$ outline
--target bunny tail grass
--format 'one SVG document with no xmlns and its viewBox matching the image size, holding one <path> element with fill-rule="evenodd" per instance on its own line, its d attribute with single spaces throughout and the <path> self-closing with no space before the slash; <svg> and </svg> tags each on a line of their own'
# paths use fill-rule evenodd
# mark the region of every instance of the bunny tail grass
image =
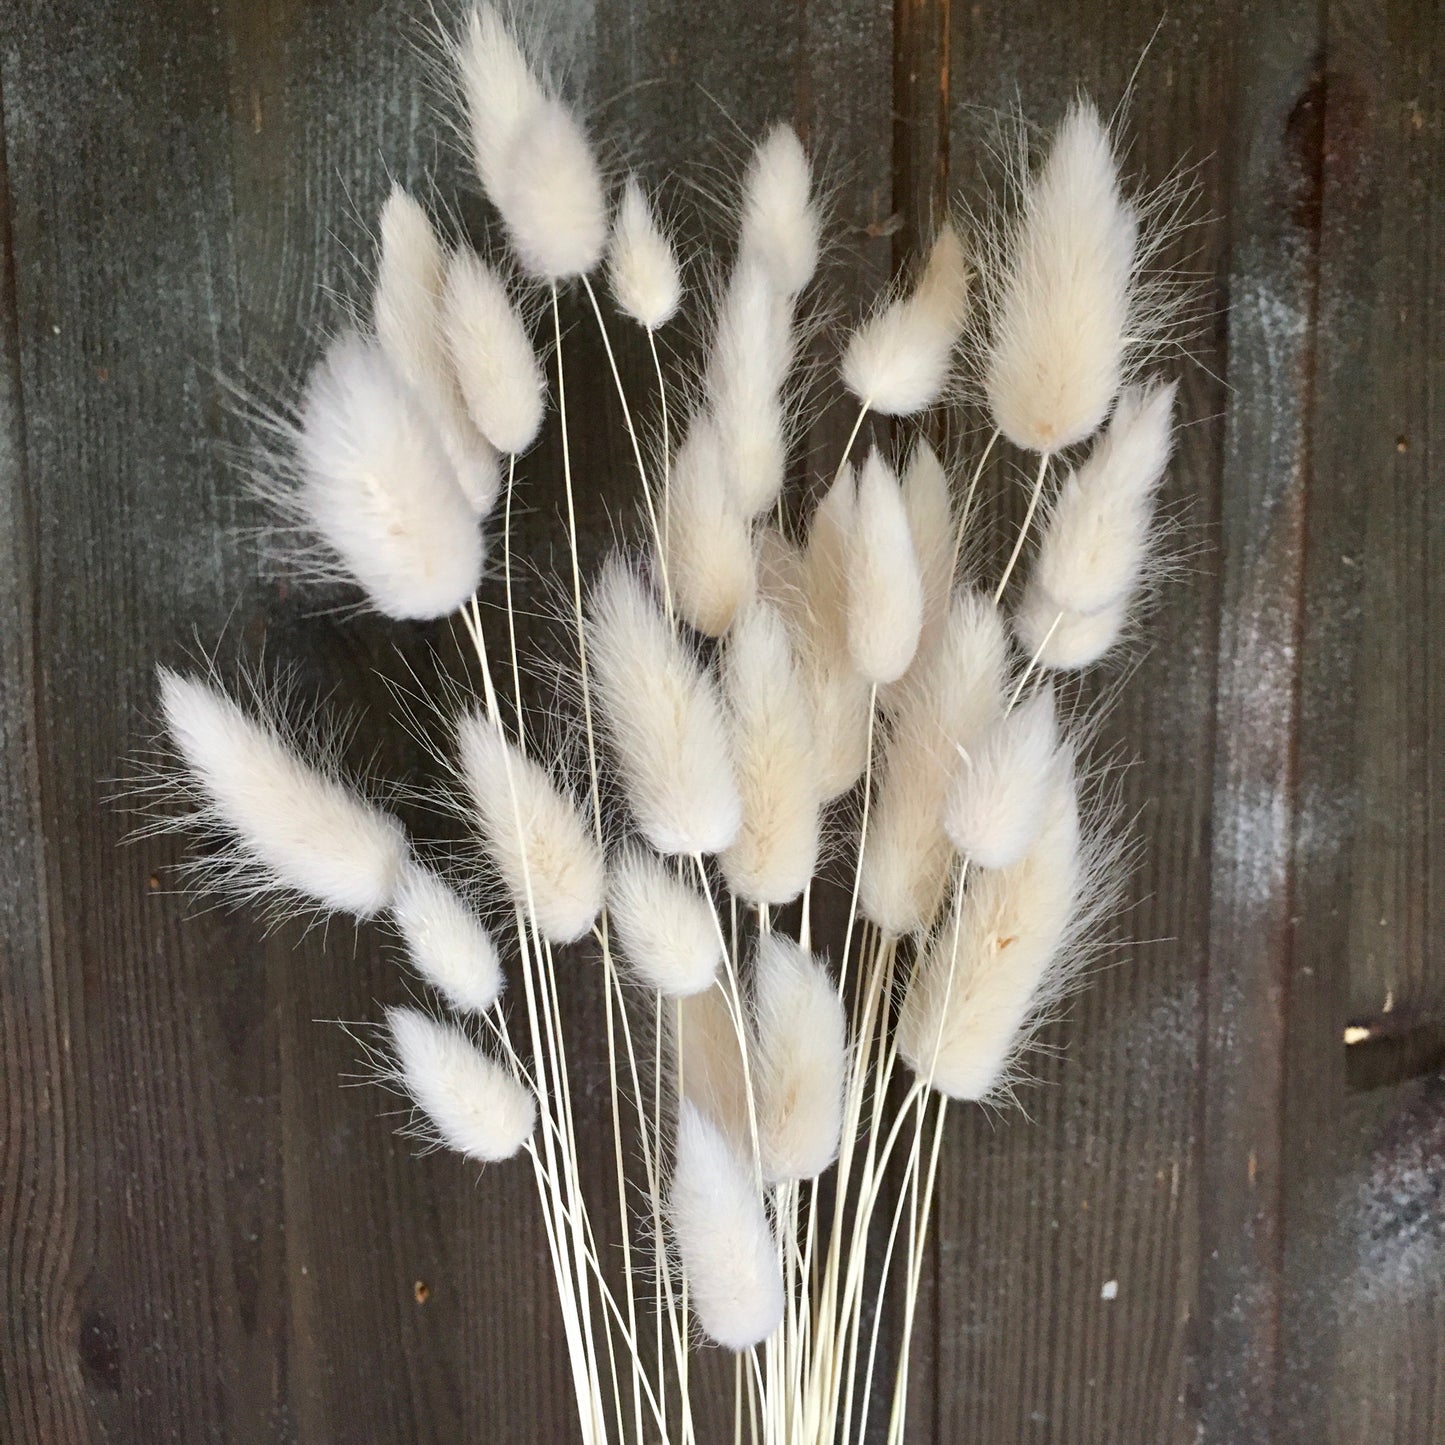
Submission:
<svg viewBox="0 0 1445 1445">
<path fill-rule="evenodd" d="M 755 149 L 744 182 L 740 253 L 745 263 L 760 263 L 777 292 L 790 299 L 808 285 L 818 264 L 821 224 L 817 206 L 812 197 L 812 177 L 808 156 L 792 127 L 778 123 Z"/>
<path fill-rule="evenodd" d="M 944 825 L 953 844 L 970 863 L 988 869 L 1012 866 L 1029 850 L 1042 827 L 1055 778 L 1058 733 L 1052 689 L 1046 687 L 996 721 L 974 749 L 962 749 L 955 783 L 944 807 Z"/>
<path fill-rule="evenodd" d="M 922 578 L 897 477 L 875 448 L 867 458 L 859 477 L 856 507 L 849 549 L 848 646 L 856 670 L 872 684 L 892 683 L 904 674 L 916 651 L 923 618 Z"/>
<path fill-rule="evenodd" d="M 679 1110 L 676 1154 L 669 1203 L 671 1224 L 691 1303 L 703 1331 L 718 1344 L 735 1351 L 746 1350 L 770 1336 L 782 1321 L 785 1300 L 780 1266 L 768 1219 L 749 1171 L 719 1130 L 686 1101 Z"/>
<path fill-rule="evenodd" d="M 616 555 L 604 567 L 591 595 L 588 639 L 597 699 L 631 809 L 644 836 L 659 852 L 672 855 L 712 854 L 731 845 L 741 825 L 741 804 L 721 701 L 714 685 L 672 626 L 665 620 L 647 585 Z"/>
<path fill-rule="evenodd" d="M 431 419 L 376 342 L 349 331 L 334 341 L 308 381 L 296 446 L 300 486 L 281 504 L 334 555 L 342 571 L 360 585 L 377 611 L 395 619 L 429 619 L 453 613 L 476 589 L 482 572 L 483 546 L 479 525 Z"/>
<path fill-rule="evenodd" d="M 732 728 L 732 747 L 742 802 L 742 827 L 736 839 L 718 858 L 733 894 L 751 903 L 784 904 L 799 896 L 815 872 L 820 852 L 821 796 L 817 773 L 812 710 L 784 620 L 772 606 L 757 601 L 741 615 L 728 637 L 724 655 L 724 687 Z"/>
<path fill-rule="evenodd" d="M 635 177 L 628 177 L 613 220 L 608 257 L 608 280 L 615 300 L 622 311 L 650 332 L 659 329 L 673 317 L 681 301 L 682 287 L 673 246 L 657 220 L 645 191 Z"/>
<path fill-rule="evenodd" d="M 157 669 L 164 726 L 187 772 L 178 790 L 197 799 L 194 822 L 227 838 L 234 850 L 218 867 L 237 875 L 234 880 L 294 893 L 322 907 L 366 919 L 390 904 L 410 850 L 400 823 L 329 772 L 314 767 L 295 751 L 276 719 L 252 717 L 208 683 L 163 668 Z"/>
<path fill-rule="evenodd" d="M 520 454 L 532 444 L 543 421 L 545 381 L 533 346 L 502 278 L 472 251 L 457 250 L 447 265 L 442 313 L 447 346 L 473 424 L 503 454 Z"/>
<path fill-rule="evenodd" d="M 912 294 L 891 303 L 867 321 L 852 335 L 843 362 L 843 379 L 850 390 L 867 408 L 887 415 L 908 416 L 937 402 L 948 380 L 952 353 L 962 333 L 968 306 L 969 274 L 962 242 L 951 225 L 945 224 L 934 242 L 919 282 Z"/>
<path fill-rule="evenodd" d="M 754 978 L 759 1145 L 764 1176 L 769 1183 L 816 1178 L 837 1158 L 843 1122 L 844 1087 L 848 1061 L 847 1024 L 838 989 L 820 960 L 777 933 L 759 939 Z"/>
<path fill-rule="evenodd" d="M 392 919 L 404 942 L 413 968 L 459 1012 L 485 1013 L 496 1002 L 503 985 L 500 959 L 491 935 L 461 897 L 436 874 L 414 863 L 405 867 L 391 904 Z"/>
<path fill-rule="evenodd" d="M 710 989 L 716 979 L 722 963 L 721 943 L 710 902 L 676 876 L 673 869 L 642 846 L 627 847 L 612 866 L 609 893 L 609 917 L 622 954 L 637 981 L 667 997 L 686 997 Z"/>
<path fill-rule="evenodd" d="M 1123 380 L 1130 309 L 1130 288 L 1138 238 L 1138 216 L 1122 196 L 1111 140 L 1092 104 L 1080 99 L 1070 108 L 1037 175 L 1026 184 L 1016 227 L 1006 239 L 994 307 L 986 380 L 987 399 L 998 427 L 1011 442 L 1023 449 L 1049 454 L 1082 441 L 1100 425 Z"/>
<path fill-rule="evenodd" d="M 605 880 L 601 852 L 575 800 L 544 767 L 501 736 L 495 724 L 477 711 L 463 716 L 456 730 L 459 767 L 485 846 L 515 903 L 531 916 L 544 937 L 554 944 L 571 943 L 589 931 L 604 902 Z"/>
<path fill-rule="evenodd" d="M 391 1007 L 385 1014 L 396 1057 L 394 1079 L 403 1087 L 425 1119 L 413 1128 L 419 1136 L 482 1163 L 502 1161 L 516 1154 L 534 1132 L 537 1108 L 531 1092 L 502 1066 L 477 1047 L 462 1028 L 438 1022 L 415 1008 Z"/>
</svg>

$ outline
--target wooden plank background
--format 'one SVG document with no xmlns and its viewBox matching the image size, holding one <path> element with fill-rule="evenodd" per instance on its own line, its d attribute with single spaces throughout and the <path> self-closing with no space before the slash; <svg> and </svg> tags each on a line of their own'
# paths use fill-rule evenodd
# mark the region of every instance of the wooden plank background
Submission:
<svg viewBox="0 0 1445 1445">
<path fill-rule="evenodd" d="M 1110 107 L 1129 89 L 1130 168 L 1155 180 L 1184 160 L 1210 219 L 1175 255 L 1200 273 L 1202 323 L 1183 373 L 1184 442 L 1169 487 L 1196 552 L 1108 726 L 1138 757 L 1123 786 L 1148 844 L 1119 954 L 1056 1030 L 1026 1117 L 953 1111 L 915 1363 L 912 1439 L 949 1445 L 1072 1442 L 1364 1445 L 1445 1440 L 1445 957 L 1445 668 L 1445 508 L 1441 320 L 1445 313 L 1445 11 L 1431 0 L 1117 0 L 831 0 L 558 0 L 538 8 L 617 155 L 709 183 L 771 117 L 792 119 L 828 166 L 839 242 L 829 281 L 852 310 L 916 249 L 920 224 L 975 176 L 1000 110 L 1051 122 L 1080 84 Z M 367 742 L 381 736 L 392 681 L 430 665 L 435 635 L 318 614 L 257 572 L 224 448 L 240 440 L 222 379 L 274 395 L 294 386 L 346 293 L 391 173 L 455 201 L 467 187 L 427 82 L 426 7 L 395 0 L 11 0 L 0 17 L 0 1091 L 0 1437 L 7 1441 L 558 1441 L 571 1438 L 573 1409 L 526 1172 L 413 1159 L 380 1119 L 376 1095 L 337 1087 L 356 1047 L 324 1019 L 373 1017 L 405 987 L 376 932 L 269 933 L 249 915 L 198 911 L 170 890 L 178 842 L 126 846 L 110 783 L 147 728 L 153 666 L 199 645 L 296 664 L 302 684 L 368 704 Z M 628 483 L 619 427 L 579 426 L 586 549 L 597 555 Z M 527 462 L 533 500 L 519 545 L 540 555 L 556 542 L 554 445 Z M 581 325 L 567 347 L 578 415 L 615 421 L 599 353 Z M 1020 495 L 1001 469 L 992 479 L 991 525 L 1018 517 Z M 379 759 L 397 777 L 420 767 L 417 750 L 394 739 Z M 824 415 L 809 447 L 837 454 L 841 418 Z"/>
</svg>

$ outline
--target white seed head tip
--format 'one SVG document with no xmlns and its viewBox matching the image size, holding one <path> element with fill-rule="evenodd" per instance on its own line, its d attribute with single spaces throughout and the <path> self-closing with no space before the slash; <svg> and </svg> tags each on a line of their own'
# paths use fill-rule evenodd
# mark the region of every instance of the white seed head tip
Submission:
<svg viewBox="0 0 1445 1445">
<path fill-rule="evenodd" d="M 755 602 L 738 617 L 725 646 L 723 676 L 732 730 L 732 749 L 742 800 L 742 825 L 736 841 L 720 855 L 720 864 L 734 894 L 750 902 L 783 905 L 799 895 L 813 875 L 820 851 L 821 801 L 812 709 L 805 681 L 797 665 L 787 627 L 781 615 L 767 603 Z"/>
<path fill-rule="evenodd" d="M 657 330 L 673 317 L 681 301 L 681 282 L 673 247 L 659 224 L 644 189 L 636 179 L 629 176 L 614 218 L 609 249 L 609 282 L 619 308 L 648 330 Z"/>
<path fill-rule="evenodd" d="M 748 1169 L 719 1130 L 704 1115 L 684 1101 L 679 1112 L 677 1147 L 670 1198 L 671 1221 L 693 1308 L 705 1333 L 725 1348 L 740 1352 L 766 1339 L 781 1324 L 785 1302 L 781 1271 L 769 1221 Z"/>
<path fill-rule="evenodd" d="M 275 719 L 253 717 L 208 683 L 160 667 L 158 674 L 161 709 L 167 731 L 201 800 L 197 820 L 231 835 L 242 852 L 236 870 L 259 872 L 270 885 L 300 894 L 323 907 L 365 918 L 376 914 L 389 904 L 409 851 L 401 823 L 331 774 L 314 767 L 295 751 Z"/>
<path fill-rule="evenodd" d="M 404 869 L 391 906 L 393 920 L 406 946 L 413 968 L 458 1011 L 484 1013 L 495 1003 L 503 984 L 500 960 L 491 935 L 461 897 L 430 870 L 411 863 Z"/>
<path fill-rule="evenodd" d="M 944 808 L 944 825 L 956 849 L 972 863 L 985 868 L 1005 868 L 1018 862 L 1031 847 L 1042 825 L 1057 770 L 1058 733 L 1052 689 L 1046 686 L 994 723 L 982 740 L 959 759 L 955 781 Z"/>
<path fill-rule="evenodd" d="M 301 480 L 293 505 L 308 526 L 366 593 L 377 610 L 396 619 L 427 619 L 453 613 L 476 588 L 482 572 L 483 546 L 479 526 L 432 421 L 378 344 L 353 332 L 340 335 L 313 371 L 305 393 L 296 448 Z"/>
<path fill-rule="evenodd" d="M 1023 449 L 1052 453 L 1082 441 L 1100 425 L 1121 383 L 1125 365 L 1138 227 L 1136 214 L 1122 196 L 1111 139 L 1091 104 L 1082 100 L 1073 105 L 1058 131 L 1044 165 L 1025 187 L 1019 219 L 1006 244 L 1002 276 L 997 285 L 985 385 L 995 422 L 1009 440 Z"/>
<path fill-rule="evenodd" d="M 948 379 L 953 349 L 959 338 L 967 312 L 969 273 L 961 240 L 950 225 L 945 225 L 935 242 L 914 292 L 886 305 L 860 326 L 851 338 L 843 360 L 843 380 L 856 397 L 878 413 L 908 416 L 936 402 Z"/>
<path fill-rule="evenodd" d="M 808 157 L 794 130 L 786 124 L 776 125 L 753 153 L 744 183 L 741 250 L 744 257 L 762 263 L 774 287 L 787 298 L 797 294 L 808 284 L 816 268 L 819 251 L 820 219 L 812 194 L 812 176 Z"/>
<path fill-rule="evenodd" d="M 649 587 L 618 557 L 605 565 L 594 587 L 589 608 L 589 650 L 600 713 L 608 733 L 630 806 L 642 833 L 658 852 L 671 855 L 714 854 L 733 843 L 741 823 L 741 803 L 721 700 L 693 654 L 662 615 Z"/>
<path fill-rule="evenodd" d="M 590 143 L 577 119 L 561 102 L 548 98 L 528 111 L 503 165 L 494 198 L 515 252 L 524 268 L 537 278 L 554 283 L 587 273 L 599 263 L 607 240 L 607 212 L 602 180 Z"/>
<path fill-rule="evenodd" d="M 574 798 L 541 764 L 501 737 L 495 724 L 476 711 L 463 717 L 457 728 L 459 767 L 487 850 L 515 902 L 531 915 L 544 936 L 557 945 L 573 942 L 588 932 L 600 911 L 605 895 L 605 872 L 600 849 Z"/>
<path fill-rule="evenodd" d="M 1090 920 L 1089 906 L 1079 911 L 1086 884 L 1102 897 L 1110 897 L 1111 880 L 1090 877 L 1090 858 L 1082 843 L 1074 779 L 1067 758 L 1060 758 L 1039 830 L 1026 856 L 1009 867 L 970 874 L 956 929 L 949 923 L 939 929 L 904 999 L 899 1022 L 900 1053 L 912 1069 L 935 1088 L 959 1099 L 985 1099 L 997 1093 L 1033 1027 L 1065 991 L 1072 965 L 1079 959 L 1080 928 Z"/>
<path fill-rule="evenodd" d="M 900 488 L 892 470 L 875 448 L 870 454 L 860 474 L 849 552 L 848 645 L 855 666 L 861 675 L 874 684 L 890 683 L 902 676 L 915 654 L 922 624 L 923 602 L 921 575 Z"/>
<path fill-rule="evenodd" d="M 628 847 L 613 867 L 609 891 L 609 915 L 622 952 L 640 983 L 670 997 L 687 997 L 712 987 L 722 961 L 721 942 L 711 904 L 695 889 L 683 882 L 671 867 L 642 847 Z"/>
<path fill-rule="evenodd" d="M 770 1183 L 816 1178 L 837 1158 L 843 1123 L 843 1096 L 848 1057 L 846 1018 L 838 990 L 821 961 L 778 933 L 759 940 L 754 979 L 756 1047 L 755 1065 L 759 1140 L 764 1176 Z"/>
<path fill-rule="evenodd" d="M 440 1142 L 471 1159 L 481 1162 L 495 1162 L 514 1156 L 532 1134 L 536 1118 L 536 1104 L 529 1090 L 501 1065 L 476 1046 L 460 1027 L 438 1022 L 417 1009 L 395 1007 L 387 1010 L 387 1022 L 396 1056 L 398 1077 Z"/>
<path fill-rule="evenodd" d="M 1128 387 L 1121 393 L 1109 423 L 1083 463 L 1066 479 L 1046 521 L 1031 584 L 1064 612 L 1097 615 L 1133 597 L 1145 572 L 1152 548 L 1153 499 L 1168 463 L 1172 445 L 1173 384 L 1146 388 Z"/>
<path fill-rule="evenodd" d="M 728 475 L 721 436 L 712 418 L 705 414 L 695 418 L 673 462 L 667 492 L 663 531 L 667 580 L 677 610 L 688 623 L 706 636 L 718 637 L 726 632 L 739 608 L 751 598 L 756 584 L 755 559 L 747 518 L 739 505 Z"/>
<path fill-rule="evenodd" d="M 447 265 L 442 313 L 446 340 L 457 379 L 473 424 L 501 453 L 516 454 L 526 450 L 536 438 L 545 410 L 546 384 L 532 342 L 502 278 L 475 253 L 464 248 L 453 253 Z"/>
</svg>

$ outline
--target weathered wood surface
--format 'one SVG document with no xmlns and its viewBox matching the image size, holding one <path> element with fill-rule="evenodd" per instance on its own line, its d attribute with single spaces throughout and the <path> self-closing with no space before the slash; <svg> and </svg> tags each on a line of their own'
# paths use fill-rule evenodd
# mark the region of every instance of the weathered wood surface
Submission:
<svg viewBox="0 0 1445 1445">
<path fill-rule="evenodd" d="M 913 253 L 921 222 L 974 177 L 1000 109 L 1051 122 L 1079 83 L 1111 106 L 1127 92 L 1132 168 L 1157 180 L 1182 158 L 1195 166 L 1208 226 L 1180 244 L 1200 273 L 1201 326 L 1183 375 L 1188 429 L 1170 485 L 1197 555 L 1164 604 L 1107 730 L 1139 756 L 1122 785 L 1148 843 L 1119 955 L 1057 1028 L 1026 1118 L 954 1111 L 915 1360 L 911 1439 L 941 1442 L 1428 1442 L 1445 1438 L 1445 1088 L 1436 1077 L 1445 1018 L 1442 613 L 1441 213 L 1445 211 L 1445 13 L 1426 1 L 1151 5 L 817 1 L 792 6 L 561 1 L 538 11 L 565 36 L 600 129 L 658 177 L 728 162 L 769 117 L 792 117 L 830 165 L 848 306 Z M 465 178 L 433 118 L 416 6 L 258 0 L 15 0 L 0 17 L 0 358 L 0 1112 L 1 1438 L 8 1440 L 557 1441 L 571 1437 L 569 1392 L 543 1245 L 524 1171 L 491 1170 L 481 1184 L 443 1157 L 415 1161 L 379 1120 L 375 1095 L 336 1087 L 357 1050 L 326 1018 L 366 1019 L 405 989 L 378 935 L 267 933 L 248 915 L 197 911 L 169 889 L 181 847 L 171 839 L 127 847 L 108 781 L 145 731 L 153 665 L 201 644 L 298 664 L 303 688 L 362 698 L 379 738 L 395 682 L 447 640 L 320 615 L 256 574 L 220 442 L 239 440 L 219 376 L 278 393 L 293 384 L 334 312 L 323 283 L 354 295 L 369 224 L 391 172 L 455 198 Z M 578 428 L 586 547 L 601 550 L 628 484 L 620 428 Z M 578 412 L 613 416 L 600 353 L 579 324 L 568 364 Z M 550 498 L 522 519 L 522 551 L 556 543 Z M 988 513 L 998 527 L 1021 511 L 1017 482 L 997 471 Z M 422 764 L 400 741 L 380 761 L 399 776 Z M 1345 1049 L 1347 1024 L 1397 1036 Z M 555 477 L 555 444 L 528 466 Z M 818 454 L 842 439 L 825 416 Z"/>
</svg>

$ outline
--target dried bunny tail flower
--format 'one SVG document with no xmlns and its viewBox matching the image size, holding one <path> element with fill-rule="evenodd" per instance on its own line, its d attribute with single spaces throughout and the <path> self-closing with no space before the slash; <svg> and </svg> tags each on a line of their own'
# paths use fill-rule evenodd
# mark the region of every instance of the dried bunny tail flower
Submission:
<svg viewBox="0 0 1445 1445">
<path fill-rule="evenodd" d="M 756 1081 L 759 1143 L 764 1179 L 769 1183 L 816 1178 L 837 1158 L 842 1131 L 844 1085 L 848 1059 L 846 1020 L 837 987 L 819 959 L 782 935 L 772 934 L 759 939 L 754 978 L 755 1046 L 753 1067 Z"/>
<path fill-rule="evenodd" d="M 1042 828 L 1057 772 L 1058 729 L 1052 689 L 1048 685 L 995 721 L 975 748 L 962 749 L 953 786 L 943 809 L 944 826 L 956 850 L 973 865 L 993 869 L 1011 866 L 1024 857 Z"/>
<path fill-rule="evenodd" d="M 686 997 L 708 990 L 716 980 L 722 961 L 722 944 L 712 906 L 697 890 L 684 883 L 669 866 L 643 847 L 627 847 L 612 867 L 609 891 L 609 919 L 621 951 L 636 979 L 643 985 L 669 997 Z"/>
<path fill-rule="evenodd" d="M 479 1162 L 497 1162 L 515 1155 L 530 1138 L 536 1123 L 536 1103 L 530 1091 L 506 1069 L 477 1046 L 461 1027 L 439 1022 L 414 1008 L 392 1007 L 385 1012 L 396 1058 L 392 1080 L 406 1091 L 426 1120 L 411 1131 L 420 1137 Z"/>
<path fill-rule="evenodd" d="M 574 799 L 541 764 L 528 757 L 501 735 L 496 725 L 478 711 L 464 715 L 457 727 L 459 770 L 489 854 L 514 901 L 531 917 L 544 937 L 554 944 L 568 944 L 583 936 L 592 926 L 604 902 L 605 878 L 601 852 Z"/>
<path fill-rule="evenodd" d="M 451 363 L 442 326 L 442 299 L 447 267 L 445 251 L 423 207 L 399 185 L 394 185 L 381 213 L 378 270 L 372 301 L 372 318 L 378 341 L 395 369 L 415 393 L 432 418 L 462 490 L 478 517 L 489 512 L 500 486 L 500 471 L 495 450 L 470 422 Z"/>
<path fill-rule="evenodd" d="M 1170 459 L 1175 385 L 1171 384 L 1128 388 L 1121 393 L 1109 423 L 1084 462 L 1068 477 L 1050 510 L 1030 583 L 1061 611 L 1096 615 L 1133 597 L 1150 561 L 1154 495 Z"/>
<path fill-rule="evenodd" d="M 1004 708 L 1009 648 L 1006 630 L 997 608 L 982 594 L 962 593 L 956 597 L 940 636 L 900 685 L 867 832 L 860 883 L 860 910 L 889 937 L 921 932 L 929 929 L 945 899 L 954 857 L 941 817 L 941 807 L 958 764 L 958 748 L 972 748 Z"/>
<path fill-rule="evenodd" d="M 1041 589 L 1031 586 L 1026 589 L 1013 621 L 1014 630 L 1023 650 L 1043 669 L 1057 671 L 1076 671 L 1092 666 L 1116 647 L 1127 634 L 1130 621 L 1128 601 L 1120 601 L 1090 615 L 1059 608 Z"/>
<path fill-rule="evenodd" d="M 852 468 L 845 465 L 815 508 L 799 572 L 803 594 L 803 671 L 813 709 L 819 786 L 824 802 L 835 800 L 853 786 L 866 767 L 870 701 L 870 685 L 854 668 L 848 645 L 849 563 L 856 508 L 856 484 Z"/>
<path fill-rule="evenodd" d="M 763 524 L 757 528 L 754 538 L 756 581 L 756 597 L 776 610 L 795 636 L 800 636 L 805 628 L 806 596 L 804 581 L 804 556 L 802 551 L 776 524 Z"/>
<path fill-rule="evenodd" d="M 608 278 L 615 299 L 621 310 L 650 332 L 662 327 L 675 315 L 681 300 L 681 282 L 673 246 L 657 220 L 646 194 L 636 177 L 628 177 L 613 220 L 608 257 Z"/>
<path fill-rule="evenodd" d="M 454 369 L 472 423 L 501 453 L 514 455 L 525 451 L 537 437 L 545 409 L 546 383 L 532 343 L 503 279 L 474 252 L 464 249 L 454 252 L 447 266 L 442 310 L 445 338 Z"/>
<path fill-rule="evenodd" d="M 672 856 L 717 853 L 735 841 L 741 822 L 741 804 L 722 706 L 715 688 L 674 628 L 664 619 L 648 586 L 616 555 L 605 564 L 590 597 L 588 647 L 596 699 L 632 811 L 644 836 L 658 852 Z"/>
<path fill-rule="evenodd" d="M 807 155 L 793 128 L 781 123 L 774 126 L 753 153 L 744 182 L 740 253 L 745 260 L 762 264 L 774 288 L 789 299 L 804 289 L 814 274 L 818 260 L 821 223 L 818 208 L 812 196 L 812 172 Z"/>
<path fill-rule="evenodd" d="M 681 1099 L 705 1115 L 726 1137 L 737 1152 L 747 1159 L 752 1157 L 751 1128 L 744 1063 L 735 1024 L 720 980 L 713 988 L 677 999 L 666 1022 L 670 1026 L 673 1074 L 681 1083 Z"/>
<path fill-rule="evenodd" d="M 494 8 L 485 4 L 474 11 L 454 53 L 468 118 L 474 160 L 480 177 L 500 215 L 513 248 L 524 269 L 540 279 L 554 283 L 592 270 L 601 258 L 607 235 L 607 215 L 602 179 L 588 138 L 573 112 L 542 84 Z"/>
<path fill-rule="evenodd" d="M 925 658 L 946 623 L 954 581 L 955 524 L 947 474 L 934 449 L 922 439 L 916 445 L 902 476 L 902 497 L 918 564 L 923 597 L 923 617 L 917 656 Z"/>
<path fill-rule="evenodd" d="M 223 884 L 294 893 L 324 908 L 367 918 L 385 909 L 391 901 L 410 851 L 400 822 L 347 785 L 330 769 L 320 769 L 301 757 L 277 718 L 251 715 L 209 683 L 162 668 L 157 669 L 164 726 L 186 772 L 176 790 L 197 802 L 192 821 L 223 836 L 232 844 L 231 853 L 215 865 Z"/>
<path fill-rule="evenodd" d="M 916 652 L 922 623 L 923 599 L 919 564 L 897 478 L 875 447 L 861 470 L 849 553 L 848 646 L 856 670 L 872 684 L 891 683 L 903 675 Z"/>
<path fill-rule="evenodd" d="M 844 382 L 865 407 L 884 414 L 903 416 L 914 414 L 937 401 L 947 383 L 953 350 L 961 335 L 968 310 L 969 272 L 961 239 L 951 225 L 945 224 L 935 239 L 921 277 L 912 293 L 889 303 L 860 326 L 849 341 L 842 368 Z"/>
<path fill-rule="evenodd" d="M 741 1352 L 765 1340 L 782 1322 L 785 1298 L 776 1244 L 750 1168 L 744 1164 L 722 1133 L 686 1101 L 680 1107 L 675 1160 L 669 1198 L 669 1216 L 678 1254 L 689 1289 L 689 1300 L 706 1335 L 725 1348 Z"/>
<path fill-rule="evenodd" d="M 318 539 L 336 571 L 361 585 L 375 609 L 394 619 L 430 619 L 454 612 L 476 589 L 483 569 L 483 543 L 478 520 L 461 488 L 432 420 L 376 342 L 347 331 L 334 341 L 308 381 L 294 444 L 295 486 L 275 485 L 268 497 L 291 523 Z"/>
<path fill-rule="evenodd" d="M 762 265 L 744 258 L 734 271 L 721 299 L 704 388 L 720 445 L 723 470 L 741 512 L 751 518 L 775 504 L 783 484 L 787 458 L 787 416 L 783 392 L 793 353 L 792 321 L 787 303 L 780 298 Z"/>
<path fill-rule="evenodd" d="M 1012 867 L 969 874 L 956 916 L 942 921 L 904 1000 L 899 1023 L 900 1053 L 921 1079 L 954 1099 L 992 1099 L 1006 1092 L 1017 1077 L 1017 1059 L 1032 1033 L 1052 1014 L 1090 953 L 1092 931 L 1117 900 L 1120 878 L 1119 851 L 1100 824 L 1083 828 L 1071 756 L 1062 752 L 1042 828 L 1028 854 Z"/>
<path fill-rule="evenodd" d="M 812 710 L 785 623 L 772 607 L 757 601 L 740 615 L 727 640 L 723 656 L 724 691 L 732 726 L 732 750 L 742 802 L 742 826 L 734 843 L 720 854 L 719 863 L 733 893 L 751 904 L 783 905 L 799 896 L 813 875 L 820 851 L 821 796 L 818 784 Z"/>
<path fill-rule="evenodd" d="M 503 978 L 499 956 L 491 935 L 464 900 L 431 870 L 412 863 L 404 868 L 391 905 L 392 919 L 404 942 L 412 968 L 459 1012 L 484 1013 L 493 1006 L 502 990 Z"/>
<path fill-rule="evenodd" d="M 748 521 L 739 507 L 725 467 L 719 434 L 711 418 L 706 413 L 695 418 L 672 463 L 665 503 L 662 558 L 672 602 L 686 622 L 707 636 L 720 636 L 728 629 L 738 609 L 751 598 L 755 584 L 755 564 Z"/>
<path fill-rule="evenodd" d="M 1012 443 L 1027 450 L 1050 454 L 1082 441 L 1100 425 L 1123 380 L 1131 317 L 1131 280 L 1136 262 L 1138 219 L 1135 209 L 1123 198 L 1111 139 L 1092 104 L 1081 98 L 1069 108 L 1040 171 L 1025 183 L 1017 222 L 1004 240 L 993 300 L 986 380 L 987 399 L 997 426 Z"/>
</svg>

